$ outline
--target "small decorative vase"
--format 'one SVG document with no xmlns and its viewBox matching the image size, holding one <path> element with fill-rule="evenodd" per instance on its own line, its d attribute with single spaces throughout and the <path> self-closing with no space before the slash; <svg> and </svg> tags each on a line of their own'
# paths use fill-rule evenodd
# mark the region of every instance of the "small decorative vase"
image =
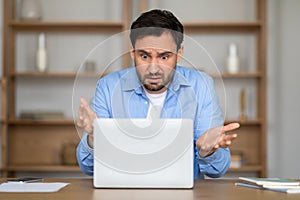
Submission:
<svg viewBox="0 0 300 200">
<path fill-rule="evenodd" d="M 21 0 L 20 14 L 20 18 L 23 20 L 40 20 L 42 16 L 41 5 L 40 0 Z"/>
<path fill-rule="evenodd" d="M 230 44 L 229 49 L 229 54 L 227 58 L 227 71 L 230 73 L 235 74 L 239 72 L 239 58 L 237 54 L 237 47 L 234 43 Z"/>
<path fill-rule="evenodd" d="M 38 46 L 36 54 L 36 67 L 38 72 L 46 72 L 47 68 L 47 55 L 45 34 L 44 33 L 40 33 L 38 39 Z"/>
</svg>

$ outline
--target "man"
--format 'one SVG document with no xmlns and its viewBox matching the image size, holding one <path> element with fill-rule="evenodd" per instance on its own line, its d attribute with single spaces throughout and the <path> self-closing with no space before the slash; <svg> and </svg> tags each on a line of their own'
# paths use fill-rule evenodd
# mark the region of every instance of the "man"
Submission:
<svg viewBox="0 0 300 200">
<path fill-rule="evenodd" d="M 99 80 L 97 86 L 94 99 L 91 108 L 85 99 L 81 99 L 81 104 L 79 110 L 79 117 L 77 125 L 85 130 L 85 134 L 77 148 L 77 157 L 81 170 L 88 175 L 93 175 L 93 121 L 97 118 L 153 118 L 153 113 L 162 118 L 189 118 L 194 120 L 194 143 L 195 147 L 194 170 L 194 178 L 202 178 L 206 175 L 212 177 L 219 177 L 225 174 L 228 169 L 230 162 L 230 153 L 228 148 L 237 135 L 225 133 L 239 127 L 238 122 L 223 126 L 223 120 L 217 97 L 214 90 L 212 79 L 207 75 L 199 71 L 178 66 L 177 63 L 182 59 L 183 51 L 182 40 L 183 42 L 183 26 L 171 12 L 163 10 L 152 10 L 142 14 L 131 26 L 130 38 L 132 44 L 132 48 L 130 52 L 131 57 L 134 61 L 135 67 L 122 70 L 108 75 Z M 211 138 L 217 138 L 217 140 L 210 149 L 209 147 Z"/>
</svg>

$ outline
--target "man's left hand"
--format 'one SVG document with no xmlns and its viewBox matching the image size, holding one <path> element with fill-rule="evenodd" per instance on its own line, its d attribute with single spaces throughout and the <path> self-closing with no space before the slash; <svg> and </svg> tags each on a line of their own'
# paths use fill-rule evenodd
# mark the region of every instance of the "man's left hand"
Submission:
<svg viewBox="0 0 300 200">
<path fill-rule="evenodd" d="M 196 145 L 198 148 L 199 155 L 202 157 L 205 157 L 213 153 L 219 148 L 225 148 L 229 147 L 234 139 L 237 138 L 237 134 L 228 134 L 228 132 L 236 129 L 240 127 L 240 123 L 230 123 L 230 124 L 223 126 L 217 127 L 210 129 L 203 134 L 196 142 Z"/>
</svg>

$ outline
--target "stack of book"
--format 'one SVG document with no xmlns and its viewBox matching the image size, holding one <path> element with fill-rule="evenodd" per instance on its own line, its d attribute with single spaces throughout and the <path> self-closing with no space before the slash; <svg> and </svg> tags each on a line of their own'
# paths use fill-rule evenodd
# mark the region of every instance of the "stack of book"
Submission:
<svg viewBox="0 0 300 200">
<path fill-rule="evenodd" d="M 23 119 L 41 120 L 53 120 L 64 119 L 65 117 L 63 112 L 61 111 L 57 111 L 39 110 L 33 110 L 31 111 L 22 111 L 20 114 L 20 118 Z"/>
<path fill-rule="evenodd" d="M 243 152 L 239 151 L 231 151 L 231 156 L 230 160 L 231 160 L 230 164 L 230 168 L 240 168 L 244 163 L 244 159 Z"/>
<path fill-rule="evenodd" d="M 253 178 L 239 177 L 240 182 L 235 183 L 236 186 L 240 186 L 258 189 L 270 190 L 279 192 L 290 193 L 300 193 L 300 182 L 295 180 L 290 179 L 276 178 Z"/>
</svg>

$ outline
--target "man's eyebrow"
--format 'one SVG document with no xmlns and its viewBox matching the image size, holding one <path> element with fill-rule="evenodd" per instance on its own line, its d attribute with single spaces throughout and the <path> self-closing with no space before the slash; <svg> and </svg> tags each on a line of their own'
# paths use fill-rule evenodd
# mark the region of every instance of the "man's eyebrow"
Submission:
<svg viewBox="0 0 300 200">
<path fill-rule="evenodd" d="M 160 51 L 162 52 L 156 52 L 160 55 L 171 54 L 174 54 L 174 52 L 170 51 Z M 137 49 L 134 51 L 137 51 L 139 53 L 151 54 L 151 52 L 141 49 Z"/>
<path fill-rule="evenodd" d="M 145 51 L 147 50 L 139 49 L 134 50 L 139 53 L 151 54 L 150 53 L 152 52 Z"/>
<path fill-rule="evenodd" d="M 159 55 L 172 54 L 174 54 L 174 52 L 170 51 L 164 51 L 162 52 L 158 52 Z"/>
</svg>

